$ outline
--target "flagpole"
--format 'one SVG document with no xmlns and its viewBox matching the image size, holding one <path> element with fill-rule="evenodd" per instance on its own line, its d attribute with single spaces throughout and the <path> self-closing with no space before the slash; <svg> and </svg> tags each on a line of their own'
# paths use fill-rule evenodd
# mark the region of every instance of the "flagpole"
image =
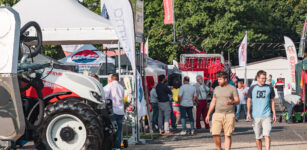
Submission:
<svg viewBox="0 0 307 150">
<path fill-rule="evenodd" d="M 244 82 L 247 86 L 247 66 L 246 68 L 247 63 L 244 68 L 245 69 Z"/>
<path fill-rule="evenodd" d="M 176 30 L 175 17 L 175 11 L 174 7 L 175 9 L 174 4 L 174 0 L 172 0 L 172 5 L 173 9 L 172 7 L 173 11 L 173 28 L 174 36 L 173 34 L 174 38 L 174 43 L 176 44 L 177 43 L 176 38 Z"/>
<path fill-rule="evenodd" d="M 305 37 L 305 33 L 302 34 L 304 34 L 303 37 L 303 43 L 304 41 L 303 45 L 305 45 L 301 48 L 303 48 L 302 50 L 302 54 L 303 58 L 302 62 L 303 78 L 303 90 L 304 88 L 303 92 L 305 92 L 306 88 L 305 87 L 305 72 L 304 67 L 305 51 L 306 41 Z M 303 96 L 302 100 L 303 98 L 304 111 L 305 113 L 306 107 L 306 97 L 305 93 L 302 94 Z M 303 121 L 305 124 L 306 120 L 306 116 L 304 113 L 303 117 Z M 307 17 L 306 15 L 305 23 L 306 23 Z M 305 25 L 305 29 L 302 30 L 306 30 L 307 28 Z"/>
<path fill-rule="evenodd" d="M 246 60 L 244 67 L 245 71 L 244 78 L 244 82 L 247 86 L 247 45 L 249 44 L 246 44 L 246 53 L 245 62 Z M 246 37 L 247 35 L 247 30 L 246 32 Z M 247 41 L 247 43 L 248 43 L 248 42 Z"/>
</svg>

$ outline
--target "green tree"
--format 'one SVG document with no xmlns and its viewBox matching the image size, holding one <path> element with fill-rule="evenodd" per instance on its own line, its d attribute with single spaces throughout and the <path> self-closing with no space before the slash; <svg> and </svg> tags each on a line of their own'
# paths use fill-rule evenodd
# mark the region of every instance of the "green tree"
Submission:
<svg viewBox="0 0 307 150">
<path fill-rule="evenodd" d="M 0 0 L 0 5 L 8 6 L 12 6 L 18 2 L 20 1 L 18 0 Z"/>
<path fill-rule="evenodd" d="M 246 31 L 248 32 L 248 42 L 256 44 L 248 46 L 248 56 L 250 61 L 256 60 L 266 57 L 272 57 L 284 53 L 283 47 L 279 45 L 274 49 L 261 43 L 283 43 L 283 35 L 291 37 L 294 41 L 298 41 L 301 33 L 304 19 L 307 14 L 306 12 L 307 6 L 306 0 L 287 0 L 283 1 L 265 0 L 255 0 L 251 1 L 239 0 L 175 0 L 176 29 L 183 29 L 187 39 L 190 44 L 194 45 L 198 48 L 210 53 L 231 52 L 233 63 L 237 63 L 237 47 L 243 38 Z M 163 62 L 168 63 L 174 59 L 177 60 L 182 52 L 177 44 L 173 44 L 173 34 L 172 25 L 164 25 L 163 21 L 164 13 L 162 0 L 145 1 L 144 16 L 145 37 L 149 36 L 150 40 L 149 44 L 150 52 L 150 56 Z M 64 56 L 60 46 L 43 46 L 43 53 L 56 59 Z M 99 15 L 100 12 L 100 0 L 84 0 L 80 3 Z M 20 0 L 0 0 L 0 5 L 12 6 Z M 177 37 L 180 42 L 180 36 L 183 32 L 177 30 Z M 136 0 L 131 0 L 134 7 Z"/>
<path fill-rule="evenodd" d="M 238 45 L 243 38 L 246 31 L 248 32 L 248 39 L 249 43 L 257 43 L 254 45 L 249 45 L 248 52 L 250 60 L 255 59 L 263 58 L 263 53 L 269 52 L 266 45 L 259 49 L 262 43 L 283 43 L 283 36 L 286 35 L 290 37 L 295 41 L 298 41 L 299 36 L 297 31 L 301 30 L 301 23 L 306 13 L 306 6 L 303 0 L 274 1 L 256 0 L 252 1 L 238 0 L 191 0 L 187 1 L 181 0 L 175 0 L 175 11 L 176 25 L 177 29 L 183 28 L 186 36 L 190 44 L 194 45 L 199 48 L 210 53 L 217 53 L 230 51 L 233 58 L 231 59 L 236 60 Z M 150 36 L 149 48 L 151 57 L 166 62 L 170 62 L 174 59 L 178 59 L 179 55 L 183 53 L 172 41 L 173 36 L 172 25 L 163 25 L 164 12 L 163 7 L 163 1 L 159 0 L 154 0 L 150 1 L 145 1 L 145 33 Z M 179 31 L 177 37 L 182 33 Z"/>
</svg>

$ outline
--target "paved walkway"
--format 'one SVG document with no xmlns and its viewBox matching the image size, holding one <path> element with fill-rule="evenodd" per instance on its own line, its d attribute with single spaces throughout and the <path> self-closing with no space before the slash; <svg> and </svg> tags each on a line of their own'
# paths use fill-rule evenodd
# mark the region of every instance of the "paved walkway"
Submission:
<svg viewBox="0 0 307 150">
<path fill-rule="evenodd" d="M 158 149 L 173 150 L 185 150 L 189 149 L 198 150 L 212 150 L 216 149 L 212 137 L 207 130 L 202 129 L 197 135 L 191 136 L 180 136 L 178 132 L 171 136 L 163 136 L 145 145 L 130 145 L 128 149 L 143 150 L 153 150 Z M 280 123 L 275 123 L 272 130 L 271 134 L 272 140 L 272 150 L 307 150 L 307 123 L 292 124 Z M 239 121 L 236 125 L 235 132 L 232 137 L 233 141 L 232 145 L 232 149 L 240 149 L 253 150 L 257 149 L 255 142 L 254 134 L 251 126 L 251 122 Z M 264 141 L 263 144 L 264 147 Z"/>
</svg>

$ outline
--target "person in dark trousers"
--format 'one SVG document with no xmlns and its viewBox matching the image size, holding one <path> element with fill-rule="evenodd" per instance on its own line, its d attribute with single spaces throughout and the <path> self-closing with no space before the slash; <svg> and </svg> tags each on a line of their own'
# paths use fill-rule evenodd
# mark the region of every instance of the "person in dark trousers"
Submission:
<svg viewBox="0 0 307 150">
<path fill-rule="evenodd" d="M 151 90 L 150 93 L 150 97 L 152 108 L 153 113 L 152 118 L 152 128 L 155 130 L 157 130 L 156 125 L 158 128 L 158 118 L 159 114 L 158 101 L 158 97 L 156 92 L 156 88 L 155 90 L 157 83 L 155 83 L 155 84 Z"/>
<path fill-rule="evenodd" d="M 111 119 L 114 121 L 116 121 L 118 128 L 115 146 L 117 150 L 121 148 L 122 132 L 122 126 L 123 118 L 125 114 L 124 107 L 124 89 L 122 85 L 117 81 L 119 81 L 119 77 L 118 74 L 112 74 L 111 78 L 111 82 L 107 84 L 104 88 L 105 94 L 106 99 L 111 99 L 112 101 L 113 107 L 113 111 L 114 113 L 112 117 L 111 115 Z"/>
<path fill-rule="evenodd" d="M 244 118 L 246 119 L 247 111 L 246 105 L 247 99 L 247 94 L 248 90 L 245 86 L 244 88 L 244 80 L 239 80 L 238 85 L 238 86 L 237 90 L 240 102 L 236 107 L 237 111 L 236 109 L 236 119 L 237 123 L 240 117 L 241 108 L 243 108 L 244 116 L 245 114 Z M 247 119 L 246 121 L 248 121 Z"/>
<path fill-rule="evenodd" d="M 196 89 L 193 85 L 189 84 L 189 77 L 185 76 L 187 77 L 184 77 L 184 83 L 180 88 L 178 96 L 178 98 L 180 105 L 180 112 L 182 128 L 181 135 L 185 135 L 187 134 L 186 121 L 186 116 L 187 114 L 190 122 L 190 125 L 191 135 L 194 135 L 195 133 L 194 123 L 193 112 L 193 106 L 197 99 Z"/>
<path fill-rule="evenodd" d="M 170 110 L 171 108 L 170 116 L 172 129 L 175 131 L 177 128 L 176 121 L 176 117 L 173 111 L 173 104 L 172 106 L 173 101 L 172 97 L 174 96 L 170 95 L 169 99 L 170 97 Z"/>
<path fill-rule="evenodd" d="M 165 134 L 172 134 L 169 129 L 169 122 L 171 111 L 170 104 L 170 100 L 169 95 L 173 95 L 171 91 L 165 83 L 166 80 L 165 75 L 160 75 L 158 78 L 159 82 L 157 86 L 156 87 L 156 91 L 158 98 L 159 116 L 158 122 L 159 126 L 160 134 L 164 133 L 163 132 L 163 121 L 164 123 L 164 128 Z M 164 122 L 163 120 L 164 117 Z"/>
</svg>

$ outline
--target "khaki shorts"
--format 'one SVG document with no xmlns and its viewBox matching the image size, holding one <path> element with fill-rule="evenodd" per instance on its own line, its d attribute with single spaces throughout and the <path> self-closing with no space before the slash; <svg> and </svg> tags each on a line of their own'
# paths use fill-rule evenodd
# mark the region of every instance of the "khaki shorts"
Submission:
<svg viewBox="0 0 307 150">
<path fill-rule="evenodd" d="M 271 117 L 266 117 L 262 118 L 254 118 L 253 124 L 253 128 L 255 135 L 256 139 L 262 139 L 264 135 L 265 136 L 270 136 L 270 134 L 272 127 L 272 121 Z"/>
<path fill-rule="evenodd" d="M 224 135 L 229 136 L 231 136 L 234 130 L 235 116 L 235 114 L 233 113 L 224 114 L 220 113 L 214 113 L 212 117 L 212 124 L 210 130 L 210 131 L 212 135 L 220 135 L 222 130 L 223 128 L 224 130 Z"/>
</svg>

